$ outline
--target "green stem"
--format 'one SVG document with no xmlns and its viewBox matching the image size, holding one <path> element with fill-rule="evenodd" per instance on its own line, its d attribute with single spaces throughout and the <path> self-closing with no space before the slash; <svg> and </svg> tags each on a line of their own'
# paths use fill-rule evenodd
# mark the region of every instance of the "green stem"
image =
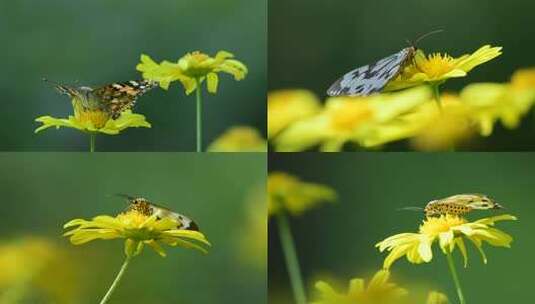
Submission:
<svg viewBox="0 0 535 304">
<path fill-rule="evenodd" d="M 441 113 L 442 113 L 443 110 L 440 95 L 439 84 L 435 83 L 436 84 L 431 84 L 431 87 L 433 91 L 434 98 L 436 102 Z"/>
<path fill-rule="evenodd" d="M 303 282 L 301 275 L 299 264 L 293 239 L 291 232 L 287 216 L 284 213 L 280 212 L 277 216 L 279 230 L 279 234 L 281 241 L 282 248 L 284 253 L 285 259 L 296 304 L 306 304 L 306 299 Z"/>
<path fill-rule="evenodd" d="M 198 152 L 202 152 L 202 103 L 201 86 L 201 82 L 199 78 L 196 78 L 196 151 Z"/>
<path fill-rule="evenodd" d="M 456 289 L 460 304 L 466 304 L 466 302 L 463 293 L 460 283 L 460 281 L 456 270 L 455 267 L 454 261 L 451 253 L 447 253 L 446 256 L 447 256 L 448 264 Z"/>
<path fill-rule="evenodd" d="M 90 152 L 95 152 L 95 146 L 96 138 L 96 134 L 93 132 L 91 132 L 90 135 Z"/>
<path fill-rule="evenodd" d="M 124 274 L 124 273 L 128 266 L 130 262 L 132 257 L 127 256 L 121 268 L 112 284 L 107 292 L 100 302 L 100 304 L 104 304 L 107 303 L 118 284 L 121 280 Z"/>
</svg>

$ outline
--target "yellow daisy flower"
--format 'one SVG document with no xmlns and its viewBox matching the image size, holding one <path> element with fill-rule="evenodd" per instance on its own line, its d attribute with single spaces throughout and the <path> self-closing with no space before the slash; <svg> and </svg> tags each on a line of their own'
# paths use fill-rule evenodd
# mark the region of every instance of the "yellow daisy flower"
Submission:
<svg viewBox="0 0 535 304">
<path fill-rule="evenodd" d="M 496 222 L 507 220 L 516 220 L 516 217 L 509 215 L 502 215 L 481 219 L 473 222 L 469 222 L 465 219 L 460 217 L 449 215 L 444 215 L 440 217 L 427 218 L 420 227 L 418 233 L 403 233 L 392 236 L 376 244 L 380 252 L 386 251 L 390 252 L 384 261 L 384 268 L 389 269 L 396 260 L 405 256 L 409 262 L 416 264 L 427 263 L 433 259 L 432 246 L 435 241 L 438 241 L 440 248 L 444 254 L 451 254 L 457 246 L 464 259 L 464 265 L 467 266 L 468 258 L 464 240 L 470 240 L 480 252 L 484 263 L 488 262 L 482 247 L 483 243 L 486 242 L 492 246 L 509 248 L 513 238 L 506 233 L 493 227 Z"/>
<path fill-rule="evenodd" d="M 42 237 L 27 236 L 7 241 L 0 242 L 0 289 L 0 303 L 25 303 L 39 295 L 50 302 L 57 303 L 74 303 L 80 301 L 80 288 L 82 284 L 77 276 L 80 270 L 76 265 L 70 262 L 71 258 L 66 251 L 59 247 L 50 240 Z"/>
<path fill-rule="evenodd" d="M 219 137 L 210 144 L 207 149 L 208 152 L 267 152 L 267 142 L 256 129 L 246 126 L 235 126 L 227 130 Z"/>
<path fill-rule="evenodd" d="M 321 110 L 321 106 L 320 101 L 316 95 L 308 90 L 300 89 L 290 89 L 286 90 L 281 90 L 273 91 L 268 93 L 268 138 L 272 139 L 288 126 L 295 122 L 313 115 L 317 113 Z"/>
<path fill-rule="evenodd" d="M 458 58 L 454 58 L 447 54 L 435 53 L 426 56 L 422 50 L 417 50 L 413 62 L 405 67 L 398 77 L 389 83 L 385 89 L 386 91 L 395 90 L 416 86 L 427 83 L 437 86 L 445 82 L 447 79 L 463 77 L 474 68 L 497 57 L 502 54 L 502 47 L 492 47 L 489 45 L 484 45 L 473 53 L 464 55 Z"/>
<path fill-rule="evenodd" d="M 177 246 L 190 249 L 195 249 L 204 253 L 208 252 L 202 245 L 210 246 L 210 244 L 203 234 L 197 231 L 178 229 L 179 223 L 168 217 L 157 219 L 156 216 L 147 216 L 135 210 L 132 210 L 125 213 L 121 213 L 115 217 L 104 215 L 95 217 L 91 220 L 77 219 L 72 220 L 64 225 L 64 229 L 74 228 L 63 235 L 70 237 L 71 244 L 80 245 L 98 239 L 108 240 L 120 238 L 125 239 L 125 254 L 129 257 L 139 255 L 142 251 L 144 245 L 148 245 L 163 257 L 167 256 L 164 250 L 160 245 L 160 243 L 172 246 Z"/>
<path fill-rule="evenodd" d="M 331 188 L 324 185 L 304 182 L 294 176 L 281 172 L 271 172 L 268 177 L 267 187 L 268 191 L 268 214 L 273 215 L 285 211 L 292 215 L 300 215 L 307 210 L 317 206 L 324 202 L 334 202 L 336 199 L 336 192 Z"/>
<path fill-rule="evenodd" d="M 425 303 L 430 304 L 447 304 L 450 302 L 449 301 L 448 297 L 444 294 L 439 292 L 433 291 L 431 291 L 428 295 L 427 302 Z"/>
<path fill-rule="evenodd" d="M 420 106 L 410 113 L 399 117 L 399 120 L 404 122 L 408 125 L 412 125 L 415 130 L 414 136 L 410 138 L 410 144 L 414 149 L 422 151 L 445 151 L 455 149 L 459 144 L 468 140 L 476 133 L 477 127 L 473 121 L 471 109 L 460 99 L 458 95 L 450 94 L 444 94 L 441 96 L 442 104 L 442 108 L 441 112 L 432 102 L 425 103 Z"/>
<path fill-rule="evenodd" d="M 165 89 L 168 89 L 170 83 L 177 80 L 181 82 L 185 90 L 188 95 L 194 91 L 205 79 L 207 83 L 207 88 L 210 93 L 217 93 L 219 79 L 217 74 L 221 72 L 231 74 L 235 80 L 240 80 L 244 79 L 248 72 L 247 67 L 240 61 L 233 59 L 234 55 L 225 51 L 220 51 L 213 57 L 198 51 L 196 51 L 185 55 L 176 62 L 163 61 L 159 64 L 145 54 L 141 55 L 141 63 L 137 65 L 137 70 L 143 73 L 144 78 L 159 82 L 160 86 Z"/>
<path fill-rule="evenodd" d="M 519 124 L 522 117 L 528 113 L 535 101 L 535 87 L 530 89 L 522 88 L 517 77 L 516 83 L 509 84 L 489 83 L 477 83 L 469 85 L 461 91 L 460 96 L 464 104 L 471 108 L 472 112 L 472 117 L 479 127 L 481 135 L 488 136 L 492 133 L 494 125 L 496 121 L 501 121 L 504 126 L 510 129 L 516 128 Z"/>
<path fill-rule="evenodd" d="M 75 111 L 74 116 L 70 116 L 66 119 L 62 118 L 56 118 L 49 116 L 44 116 L 38 117 L 35 121 L 40 122 L 44 124 L 35 130 L 36 133 L 51 127 L 58 129 L 61 127 L 67 127 L 90 133 L 101 133 L 109 135 L 116 135 L 127 128 L 134 127 L 143 127 L 150 128 L 151 126 L 144 116 L 140 114 L 135 114 L 128 110 L 128 111 L 123 112 L 119 118 L 114 120 L 110 118 L 108 114 L 101 111 Z"/>
<path fill-rule="evenodd" d="M 409 293 L 405 289 L 397 286 L 396 284 L 389 281 L 390 277 L 390 272 L 386 270 L 381 270 L 376 273 L 366 287 L 366 285 L 363 279 L 356 278 L 351 280 L 349 284 L 349 290 L 345 293 L 340 293 L 336 291 L 327 283 L 323 281 L 319 281 L 314 285 L 319 292 L 319 300 L 311 303 L 314 304 L 390 304 L 396 304 L 400 303 L 400 299 L 404 298 Z"/>
<path fill-rule="evenodd" d="M 399 116 L 412 110 L 431 99 L 431 91 L 425 86 L 390 94 L 381 94 L 364 97 L 332 97 L 327 100 L 324 110 L 318 114 L 294 123 L 280 134 L 274 142 L 277 151 L 302 151 L 320 144 L 320 150 L 328 152 L 341 150 L 346 142 L 354 142 L 363 147 L 372 147 L 412 136 L 414 132 L 414 126 L 405 124 L 398 120 Z"/>
</svg>

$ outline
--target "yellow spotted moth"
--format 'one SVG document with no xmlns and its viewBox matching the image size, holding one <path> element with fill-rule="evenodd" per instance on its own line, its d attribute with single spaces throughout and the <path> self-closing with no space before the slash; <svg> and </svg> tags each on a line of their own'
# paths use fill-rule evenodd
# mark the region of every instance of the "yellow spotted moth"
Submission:
<svg viewBox="0 0 535 304">
<path fill-rule="evenodd" d="M 188 217 L 170 210 L 164 207 L 156 205 L 145 198 L 140 197 L 136 197 L 124 194 L 116 194 L 120 197 L 126 198 L 129 204 L 126 211 L 134 210 L 144 215 L 149 216 L 156 216 L 157 219 L 167 218 L 171 218 L 179 223 L 178 229 L 188 230 L 199 231 L 199 227 L 193 220 Z"/>
</svg>

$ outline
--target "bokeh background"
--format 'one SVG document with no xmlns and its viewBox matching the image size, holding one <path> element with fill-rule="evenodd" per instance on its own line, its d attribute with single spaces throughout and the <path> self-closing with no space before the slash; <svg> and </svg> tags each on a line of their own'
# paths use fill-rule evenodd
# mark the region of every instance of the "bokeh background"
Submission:
<svg viewBox="0 0 535 304">
<path fill-rule="evenodd" d="M 533 195 L 535 153 L 339 153 L 326 155 L 294 153 L 269 155 L 269 171 L 284 171 L 297 176 L 306 181 L 328 185 L 338 191 L 339 199 L 336 204 L 327 204 L 317 209 L 308 211 L 300 217 L 290 219 L 291 226 L 309 294 L 313 294 L 313 282 L 318 279 L 343 283 L 343 289 L 352 277 L 368 277 L 381 268 L 385 254 L 381 254 L 373 245 L 389 236 L 404 232 L 416 232 L 423 217 L 422 213 L 396 210 L 408 206 L 422 207 L 430 200 L 460 193 L 486 193 L 505 206 L 505 212 L 515 215 L 520 219 L 516 222 L 501 222 L 496 226 L 514 236 L 512 248 L 508 249 L 485 246 L 489 264 L 484 265 L 476 249 L 468 243 L 469 265 L 466 270 L 461 267 L 462 260 L 457 250 L 454 256 L 468 303 L 503 303 L 508 301 L 525 302 L 531 299 L 531 282 L 533 268 L 529 266 L 532 253 L 535 247 L 531 233 L 535 230 Z M 448 294 L 453 303 L 457 303 L 455 291 L 445 258 L 435 246 L 433 261 L 429 264 L 413 265 L 403 259 L 396 262 L 392 269 L 394 280 L 403 286 L 414 286 L 439 290 Z M 275 220 L 269 220 L 269 302 L 278 304 L 293 303 Z M 496 214 L 483 211 L 469 215 L 471 220 Z"/>
<path fill-rule="evenodd" d="M 33 120 L 40 115 L 66 117 L 73 112 L 67 96 L 61 96 L 42 81 L 43 77 L 68 84 L 96 86 L 142 77 L 135 68 L 142 53 L 150 54 L 155 60 L 177 60 L 187 52 L 198 50 L 214 55 L 219 50 L 230 51 L 249 67 L 249 75 L 238 83 L 229 75 L 222 75 L 218 94 L 204 96 L 204 142 L 205 146 L 231 126 L 246 125 L 254 127 L 265 135 L 266 117 L 265 113 L 267 30 L 267 0 L 223 0 L 173 1 L 166 0 L 142 1 L 99 0 L 76 2 L 65 0 L 38 1 L 22 0 L 13 2 L 0 1 L 0 36 L 3 40 L 0 56 L 3 60 L 0 82 L 1 101 L 3 106 L 0 116 L 3 126 L 0 131 L 0 150 L 17 151 L 87 151 L 88 137 L 72 129 L 50 130 L 36 135 L 32 132 L 39 124 Z M 97 146 L 98 151 L 195 151 L 195 96 L 186 96 L 181 85 L 173 85 L 168 92 L 157 88 L 139 99 L 135 111 L 145 115 L 152 124 L 152 129 L 130 129 L 119 136 L 99 136 Z"/>
<path fill-rule="evenodd" d="M 114 215 L 124 210 L 127 205 L 124 200 L 110 195 L 121 192 L 144 196 L 169 208 L 195 219 L 213 246 L 207 256 L 189 249 L 166 247 L 167 257 L 163 258 L 147 247 L 142 254 L 134 259 L 112 298 L 112 303 L 238 303 L 266 303 L 267 295 L 266 255 L 267 233 L 265 188 L 266 156 L 259 154 L 246 154 L 237 159 L 231 156 L 213 154 L 200 156 L 193 153 L 101 153 L 94 155 L 75 153 L 1 153 L 0 166 L 4 173 L 0 177 L 0 191 L 3 196 L 0 230 L 0 303 L 3 293 L 12 289 L 6 279 L 13 272 L 18 279 L 34 264 L 25 257 L 39 250 L 24 250 L 14 257 L 16 246 L 29 236 L 44 238 L 46 244 L 62 252 L 60 261 L 48 263 L 44 269 L 30 275 L 30 293 L 18 302 L 2 302 L 6 304 L 17 303 L 96 303 L 104 295 L 124 260 L 123 240 L 96 241 L 80 246 L 71 245 L 67 238 L 62 238 L 62 225 L 73 218 L 89 218 L 103 214 Z M 36 294 L 52 289 L 59 290 L 64 299 L 35 298 Z M 13 258 L 24 265 L 15 270 Z M 33 257 L 34 262 L 40 259 L 38 255 Z"/>
<path fill-rule="evenodd" d="M 428 1 L 417 0 L 397 1 L 384 1 L 369 0 L 357 1 L 335 0 L 330 1 L 314 0 L 269 1 L 269 30 L 268 34 L 269 90 L 292 88 L 303 88 L 311 90 L 323 98 L 328 87 L 338 78 L 352 69 L 369 63 L 394 53 L 407 46 L 406 39 L 414 40 L 421 35 L 436 29 L 444 29 L 444 32 L 424 39 L 418 46 L 427 52 L 440 51 L 457 56 L 474 51 L 484 44 L 503 46 L 503 54 L 494 60 L 476 68 L 465 78 L 450 80 L 442 87 L 442 91 L 457 91 L 471 82 L 507 82 L 516 69 L 534 66 L 535 41 L 529 26 L 532 22 L 532 13 L 535 9 L 535 2 L 527 0 L 495 1 L 476 0 Z M 533 134 L 535 122 L 534 115 L 527 115 L 520 127 L 514 130 L 506 130 L 499 124 L 491 137 L 471 144 L 479 151 L 514 151 L 535 149 L 535 138 Z M 406 143 L 386 146 L 387 150 L 407 150 Z"/>
</svg>

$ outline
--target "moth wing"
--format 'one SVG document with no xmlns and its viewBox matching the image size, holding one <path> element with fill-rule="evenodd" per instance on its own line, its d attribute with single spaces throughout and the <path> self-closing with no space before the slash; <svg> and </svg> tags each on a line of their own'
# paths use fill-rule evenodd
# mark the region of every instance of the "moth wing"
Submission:
<svg viewBox="0 0 535 304">
<path fill-rule="evenodd" d="M 121 113 L 132 108 L 134 106 L 137 99 L 139 97 L 156 86 L 155 82 L 145 80 L 137 81 L 132 80 L 130 81 L 113 83 L 93 90 L 93 94 L 100 100 L 102 101 L 106 110 L 110 112 L 113 119 L 117 119 Z"/>
<path fill-rule="evenodd" d="M 388 83 L 390 81 L 398 75 L 405 63 L 413 53 L 411 48 L 405 48 L 399 52 L 368 65 L 357 68 L 347 73 L 339 79 L 326 91 L 329 96 L 366 96 L 381 91 Z"/>
</svg>

